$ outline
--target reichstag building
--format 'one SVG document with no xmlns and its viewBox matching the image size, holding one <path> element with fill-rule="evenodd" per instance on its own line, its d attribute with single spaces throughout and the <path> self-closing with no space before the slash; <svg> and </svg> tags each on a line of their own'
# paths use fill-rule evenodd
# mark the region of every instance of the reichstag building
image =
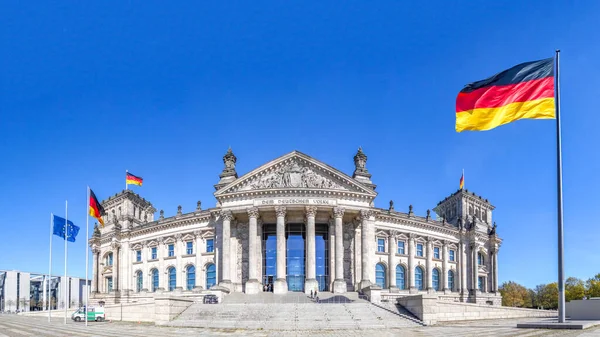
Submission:
<svg viewBox="0 0 600 337">
<path fill-rule="evenodd" d="M 423 215 L 414 214 L 411 206 L 404 212 L 394 209 L 393 201 L 388 208 L 373 207 L 377 192 L 367 168 L 367 156 L 360 148 L 354 157 L 355 170 L 351 176 L 305 154 L 294 150 L 241 176 L 236 171 L 236 157 L 230 149 L 223 158 L 224 166 L 214 192 L 217 203 L 216 208 L 202 209 L 200 201 L 194 211 L 184 213 L 180 205 L 176 216 L 165 218 L 162 209 L 155 220 L 156 210 L 151 203 L 130 190 L 125 190 L 101 202 L 106 211 L 103 228 L 96 228 L 90 242 L 93 254 L 92 292 L 95 299 L 126 299 L 155 294 L 190 294 L 219 290 L 225 293 L 242 292 L 249 294 L 324 291 L 336 293 L 362 292 L 366 289 L 381 289 L 380 293 L 401 294 L 433 293 L 452 301 L 499 305 L 497 254 L 501 242 L 492 221 L 493 206 L 485 199 L 466 190 L 458 190 L 437 204 L 434 218 L 429 210 Z"/>
</svg>

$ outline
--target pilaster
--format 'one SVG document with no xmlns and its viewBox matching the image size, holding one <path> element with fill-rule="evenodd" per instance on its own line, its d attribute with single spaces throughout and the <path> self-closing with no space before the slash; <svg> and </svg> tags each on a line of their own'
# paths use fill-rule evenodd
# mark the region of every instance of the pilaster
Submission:
<svg viewBox="0 0 600 337">
<path fill-rule="evenodd" d="M 306 294 L 310 294 L 311 290 L 318 290 L 318 283 L 316 279 L 316 256 L 315 233 L 315 219 L 317 211 L 317 208 L 313 206 L 309 206 L 305 208 L 306 222 L 306 258 L 307 256 L 306 265 L 306 276 L 304 290 Z"/>
<path fill-rule="evenodd" d="M 231 222 L 234 218 L 232 213 L 228 211 L 221 212 L 222 224 L 222 249 L 223 253 L 221 257 L 222 261 L 222 277 L 221 281 L 219 285 L 233 291 L 231 280 L 231 266 L 230 262 L 231 254 Z"/>
<path fill-rule="evenodd" d="M 397 261 L 396 263 L 397 240 L 395 231 L 390 231 L 390 234 L 388 242 L 388 251 L 389 255 L 388 264 L 389 273 L 388 271 L 389 279 L 389 288 L 390 292 L 397 292 L 398 290 L 396 282 L 396 267 Z"/>
<path fill-rule="evenodd" d="M 272 291 L 276 294 L 283 294 L 287 293 L 288 289 L 286 277 L 286 252 L 285 229 L 285 224 L 286 208 L 282 206 L 277 206 L 275 210 L 277 218 L 276 231 L 277 244 L 276 265 L 276 275 L 277 277 Z"/>
<path fill-rule="evenodd" d="M 246 209 L 249 217 L 248 236 L 248 253 L 249 257 L 248 270 L 249 280 L 246 282 L 245 291 L 248 294 L 256 294 L 262 291 L 258 278 L 257 273 L 257 264 L 258 260 L 257 251 L 257 245 L 258 239 L 257 230 L 259 213 L 258 208 L 254 207 Z"/>
<path fill-rule="evenodd" d="M 347 293 L 347 285 L 344 279 L 343 262 L 343 255 L 344 251 L 343 240 L 343 217 L 345 209 L 341 207 L 336 207 L 333 209 L 333 213 L 335 224 L 335 277 L 333 289 L 334 293 Z"/>
</svg>

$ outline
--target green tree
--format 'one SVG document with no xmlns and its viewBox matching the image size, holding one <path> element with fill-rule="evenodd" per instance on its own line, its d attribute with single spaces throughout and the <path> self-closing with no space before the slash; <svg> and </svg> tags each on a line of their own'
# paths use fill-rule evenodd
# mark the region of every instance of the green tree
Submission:
<svg viewBox="0 0 600 337">
<path fill-rule="evenodd" d="M 589 279 L 586 283 L 587 288 L 586 290 L 586 294 L 588 298 L 593 297 L 600 297 L 600 274 L 598 274 L 594 277 Z"/>
<path fill-rule="evenodd" d="M 502 284 L 499 290 L 502 296 L 502 306 L 519 307 L 524 307 L 528 305 L 531 305 L 531 301 L 529 299 L 529 294 L 527 288 L 513 281 L 509 281 Z"/>
<path fill-rule="evenodd" d="M 565 297 L 566 301 L 578 300 L 582 300 L 585 295 L 585 286 L 583 281 L 574 277 L 568 277 L 565 283 Z"/>
<path fill-rule="evenodd" d="M 537 293 L 537 305 L 545 309 L 557 309 L 558 305 L 558 284 L 555 282 L 548 284 L 544 285 L 540 285 L 536 287 Z"/>
</svg>

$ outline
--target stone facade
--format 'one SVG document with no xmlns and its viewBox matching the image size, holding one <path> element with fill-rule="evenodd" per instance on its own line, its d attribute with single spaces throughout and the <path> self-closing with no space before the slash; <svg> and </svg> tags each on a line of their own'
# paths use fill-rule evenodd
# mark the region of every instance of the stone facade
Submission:
<svg viewBox="0 0 600 337">
<path fill-rule="evenodd" d="M 176 216 L 165 218 L 162 209 L 158 220 L 154 219 L 155 209 L 151 203 L 130 190 L 125 190 L 103 201 L 105 227 L 96 229 L 90 243 L 93 254 L 92 290 L 97 298 L 108 297 L 118 299 L 149 293 L 186 293 L 201 292 L 211 286 L 227 292 L 245 292 L 249 294 L 265 291 L 284 293 L 291 289 L 309 292 L 316 288 L 337 293 L 365 290 L 379 284 L 382 293 L 406 294 L 433 293 L 452 296 L 462 302 L 475 303 L 498 295 L 497 255 L 501 242 L 491 221 L 494 207 L 485 199 L 466 190 L 459 190 L 443 200 L 434 209 L 438 219 L 432 217 L 429 210 L 425 216 L 414 215 L 411 205 L 406 213 L 395 210 L 392 201 L 387 209 L 375 208 L 376 188 L 366 167 L 367 157 L 361 148 L 354 157 L 355 169 L 352 177 L 299 151 L 290 152 L 238 178 L 235 166 L 237 158 L 230 149 L 222 159 L 225 166 L 215 187 L 216 207 L 203 210 L 199 201 L 196 210 L 184 213 L 180 206 Z M 287 239 L 292 225 L 299 228 L 304 245 L 302 286 L 294 289 L 286 272 L 290 262 Z M 272 261 L 267 259 L 268 251 L 276 248 Z M 265 240 L 270 234 L 273 242 Z M 315 241 L 316 236 L 326 241 Z"/>
</svg>

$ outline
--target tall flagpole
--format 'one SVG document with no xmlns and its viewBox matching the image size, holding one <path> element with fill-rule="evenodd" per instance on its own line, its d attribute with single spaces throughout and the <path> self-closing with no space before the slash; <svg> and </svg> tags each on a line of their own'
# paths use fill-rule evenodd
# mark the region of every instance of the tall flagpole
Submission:
<svg viewBox="0 0 600 337">
<path fill-rule="evenodd" d="M 126 191 L 128 188 L 127 179 L 127 175 L 128 171 L 126 168 Z"/>
<path fill-rule="evenodd" d="M 85 316 L 85 325 L 88 326 L 88 314 L 87 316 L 88 310 L 89 288 L 88 274 L 89 260 L 89 249 L 88 245 L 89 235 L 89 215 L 88 217 L 90 194 L 90 189 L 87 185 L 86 218 L 86 239 L 85 246 L 86 252 L 85 256 L 86 266 L 86 283 L 85 304 L 84 314 Z"/>
<path fill-rule="evenodd" d="M 67 254 L 68 222 L 68 203 L 66 200 L 65 205 L 65 232 L 64 237 L 65 245 L 64 243 L 65 249 L 65 257 L 64 280 L 64 290 L 65 288 L 64 297 L 64 301 L 65 305 L 64 310 L 64 323 L 67 324 L 67 318 L 68 294 L 67 296 L 69 289 L 68 290 L 67 269 Z"/>
<path fill-rule="evenodd" d="M 562 183 L 562 159 L 561 136 L 560 111 L 560 103 L 559 56 L 560 50 L 556 50 L 555 59 L 556 62 L 555 67 L 556 72 L 555 77 L 555 109 L 556 121 L 557 143 L 557 181 L 558 203 L 558 290 L 559 294 L 558 309 L 558 323 L 565 323 L 565 303 L 564 280 L 564 256 L 563 252 L 564 248 L 563 225 L 563 206 Z"/>
<path fill-rule="evenodd" d="M 51 320 L 51 291 L 52 263 L 52 246 L 53 224 L 53 213 L 51 213 L 50 222 L 50 243 L 49 264 L 48 285 L 47 294 L 48 316 L 48 322 L 52 321 Z"/>
</svg>

